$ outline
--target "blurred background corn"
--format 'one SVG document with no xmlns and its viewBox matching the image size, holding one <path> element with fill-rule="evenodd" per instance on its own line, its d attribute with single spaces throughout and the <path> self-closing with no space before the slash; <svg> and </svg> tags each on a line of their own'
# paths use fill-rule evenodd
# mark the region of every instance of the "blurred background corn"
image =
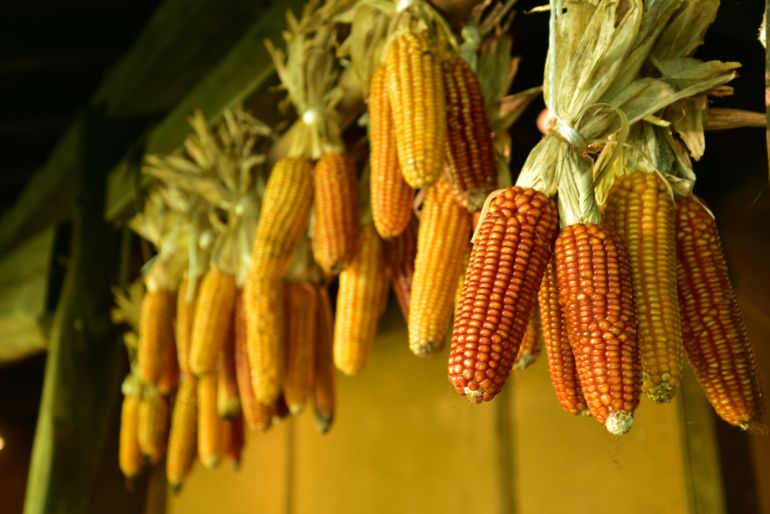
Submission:
<svg viewBox="0 0 770 514">
<path fill-rule="evenodd" d="M 198 297 L 199 287 L 195 287 L 195 294 L 190 294 L 190 284 L 187 278 L 181 281 L 177 294 L 175 331 L 178 363 L 181 373 L 185 375 L 190 375 L 189 358 L 190 352 L 191 338 L 195 306 Z"/>
<path fill-rule="evenodd" d="M 248 355 L 246 328 L 246 321 L 244 309 L 244 296 L 241 292 L 236 303 L 234 328 L 236 374 L 240 403 L 245 422 L 252 431 L 265 431 L 270 428 L 272 415 L 269 406 L 261 403 L 257 400 L 253 390 L 250 366 Z"/>
<path fill-rule="evenodd" d="M 218 414 L 217 402 L 218 375 L 210 373 L 200 377 L 197 383 L 198 411 L 198 427 L 197 431 L 198 437 L 198 456 L 203 465 L 210 469 L 216 467 L 221 460 L 222 452 L 221 420 Z"/>
<path fill-rule="evenodd" d="M 153 290 L 146 293 L 143 298 L 141 304 L 137 361 L 139 377 L 142 383 L 157 385 L 164 359 L 174 344 L 174 338 L 175 294 L 169 291 Z"/>
<path fill-rule="evenodd" d="M 314 384 L 313 395 L 316 426 L 320 433 L 326 433 L 330 428 L 334 418 L 335 400 L 335 371 L 333 353 L 333 336 L 334 324 L 331 303 L 326 287 L 318 286 L 316 290 L 317 299 L 315 344 L 316 342 Z"/>
<path fill-rule="evenodd" d="M 119 443 L 119 465 L 122 473 L 127 479 L 131 479 L 138 475 L 141 471 L 143 463 L 143 459 L 138 440 L 139 412 L 140 396 L 134 393 L 125 395 L 122 400 L 120 424 Z"/>
<path fill-rule="evenodd" d="M 235 279 L 235 275 L 212 268 L 205 274 L 200 286 L 200 292 L 196 302 L 190 346 L 190 371 L 197 376 L 216 371 L 220 352 L 230 334 L 237 292 Z"/>
<path fill-rule="evenodd" d="M 217 371 L 218 379 L 218 411 L 221 418 L 230 419 L 236 416 L 241 411 L 237 376 L 235 354 L 234 317 L 233 315 L 233 322 L 226 338 L 221 353 L 220 351 L 219 362 Z"/>
<path fill-rule="evenodd" d="M 249 275 L 244 285 L 244 308 L 246 323 L 246 334 L 248 357 L 252 387 L 256 400 L 266 406 L 274 403 L 280 392 L 284 373 L 285 363 L 284 345 L 286 332 L 284 310 L 284 288 L 282 280 L 268 279 L 254 279 L 253 275 Z"/>
<path fill-rule="evenodd" d="M 245 443 L 244 420 L 240 411 L 235 417 L 222 421 L 222 451 L 224 457 L 231 460 L 234 469 L 239 470 Z"/>
<path fill-rule="evenodd" d="M 141 452 L 151 464 L 157 464 L 165 454 L 166 450 L 169 426 L 169 409 L 167 399 L 159 394 L 156 390 L 146 389 L 142 394 L 138 410 L 138 441 Z"/>
<path fill-rule="evenodd" d="M 185 478 L 193 466 L 197 452 L 198 409 L 197 404 L 197 380 L 192 376 L 187 376 L 182 382 L 175 400 L 173 408 L 170 433 L 167 452 L 166 469 L 167 480 L 173 489 L 179 491 Z"/>
<path fill-rule="evenodd" d="M 317 294 L 312 284 L 305 282 L 287 282 L 285 286 L 285 315 L 287 320 L 286 339 L 285 343 L 286 351 L 286 368 L 283 384 L 284 397 L 292 415 L 298 414 L 303 410 L 306 399 L 313 393 L 315 360 L 317 305 Z"/>
<path fill-rule="evenodd" d="M 417 249 L 418 222 L 416 218 L 412 218 L 407 227 L 399 236 L 384 242 L 385 263 L 391 286 L 398 302 L 400 309 L 405 320 L 409 320 L 409 307 L 413 278 Z"/>
</svg>

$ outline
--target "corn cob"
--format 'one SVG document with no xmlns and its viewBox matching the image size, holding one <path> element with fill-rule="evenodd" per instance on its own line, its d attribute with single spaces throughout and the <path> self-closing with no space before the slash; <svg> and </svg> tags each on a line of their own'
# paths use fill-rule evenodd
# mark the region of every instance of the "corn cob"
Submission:
<svg viewBox="0 0 770 514">
<path fill-rule="evenodd" d="M 532 365 L 537 359 L 541 352 L 541 345 L 540 322 L 538 309 L 536 308 L 534 313 L 527 326 L 518 353 L 514 362 L 514 369 L 522 370 Z"/>
<path fill-rule="evenodd" d="M 209 373 L 200 377 L 197 383 L 198 411 L 198 456 L 204 466 L 211 469 L 218 465 L 222 454 L 222 444 L 221 427 L 222 423 L 217 410 L 217 392 L 218 380 L 216 374 Z"/>
<path fill-rule="evenodd" d="M 400 168 L 406 182 L 415 189 L 433 184 L 440 177 L 443 168 L 444 148 L 446 140 L 446 115 L 441 66 L 430 41 L 423 34 L 403 33 L 394 38 L 387 48 L 384 62 L 386 67 L 386 84 L 396 130 L 396 146 Z"/>
<path fill-rule="evenodd" d="M 719 416 L 729 423 L 744 429 L 754 428 L 760 421 L 763 411 L 762 394 L 755 360 L 738 302 L 731 284 L 717 226 L 709 211 L 694 197 L 677 199 L 676 206 L 677 280 L 682 316 L 684 345 L 690 362 L 707 397 Z"/>
<path fill-rule="evenodd" d="M 471 228 L 471 217 L 465 209 L 455 202 L 448 181 L 443 177 L 427 191 L 419 223 L 417 253 L 409 309 L 408 328 L 410 350 L 420 357 L 432 355 L 441 349 L 446 331 L 450 323 L 456 286 L 461 275 L 464 258 L 469 243 Z"/>
<path fill-rule="evenodd" d="M 290 411 L 284 397 L 283 392 L 280 393 L 275 401 L 271 406 L 271 413 L 274 421 L 278 421 L 283 420 L 289 417 Z"/>
<path fill-rule="evenodd" d="M 594 224 L 574 224 L 563 229 L 556 240 L 555 251 L 558 290 L 569 341 L 574 354 L 579 378 L 589 411 L 593 417 L 615 435 L 622 435 L 630 429 L 633 423 L 633 413 L 639 402 L 641 383 L 639 355 L 637 341 L 632 279 L 628 258 L 619 236 L 610 226 Z"/>
<path fill-rule="evenodd" d="M 636 304 L 637 326 L 642 369 L 642 392 L 657 403 L 670 402 L 675 395 L 682 372 L 682 333 L 676 287 L 676 253 L 674 233 L 674 202 L 662 180 L 655 174 L 638 172 L 618 178 L 608 196 L 604 213 L 605 222 L 617 230 L 626 246 L 630 260 Z"/>
<path fill-rule="evenodd" d="M 157 385 L 164 359 L 170 349 L 174 344 L 174 312 L 175 298 L 173 293 L 166 291 L 155 290 L 146 292 L 142 300 L 140 317 L 139 338 L 137 361 L 139 377 L 143 383 Z"/>
<path fill-rule="evenodd" d="M 190 285 L 188 279 L 183 279 L 178 290 L 177 296 L 175 329 L 177 353 L 178 362 L 181 373 L 188 376 L 191 374 L 189 366 L 190 347 L 195 306 L 200 288 L 195 287 L 195 294 L 188 300 L 188 294 Z"/>
<path fill-rule="evenodd" d="M 244 300 L 248 357 L 253 391 L 257 401 L 265 405 L 272 405 L 280 393 L 284 372 L 284 339 L 286 330 L 284 319 L 284 289 L 282 280 L 266 279 L 253 280 L 251 275 L 244 285 Z"/>
<path fill-rule="evenodd" d="M 241 410 L 236 372 L 235 351 L 234 323 L 231 323 L 231 327 L 220 355 L 217 373 L 218 377 L 218 411 L 221 418 L 230 419 L 236 416 Z"/>
<path fill-rule="evenodd" d="M 168 481 L 172 488 L 178 491 L 181 487 L 183 481 L 191 469 L 197 453 L 197 429 L 198 417 L 197 394 L 197 380 L 191 375 L 187 375 L 181 384 L 174 403 L 166 464 L 166 472 Z"/>
<path fill-rule="evenodd" d="M 286 346 L 286 371 L 283 384 L 283 391 L 286 402 L 292 415 L 297 415 L 302 411 L 306 399 L 313 389 L 314 377 L 317 295 L 312 285 L 304 282 L 288 282 L 285 289 L 285 303 L 287 323 Z"/>
<path fill-rule="evenodd" d="M 219 355 L 229 334 L 232 321 L 237 290 L 234 275 L 211 268 L 205 275 L 201 283 L 194 316 L 190 352 L 190 368 L 193 373 L 198 376 L 216 371 Z"/>
<path fill-rule="evenodd" d="M 583 415 L 588 414 L 586 403 L 577 373 L 575 358 L 569 343 L 562 311 L 559 301 L 559 293 L 554 260 L 551 259 L 538 292 L 539 308 L 542 331 L 548 361 L 550 378 L 557 398 L 562 408 L 567 412 L 574 415 Z"/>
<path fill-rule="evenodd" d="M 294 252 L 301 236 L 304 232 L 307 224 L 309 211 L 312 203 L 313 187 L 312 163 L 304 157 L 287 157 L 278 161 L 273 168 L 266 186 L 252 250 L 250 275 L 254 275 L 254 279 L 281 278 L 288 270 Z"/>
<path fill-rule="evenodd" d="M 361 226 L 358 251 L 350 265 L 340 275 L 334 331 L 334 361 L 337 369 L 348 375 L 356 375 L 364 365 L 375 336 L 378 319 L 384 308 L 387 291 L 387 284 L 383 266 L 382 243 L 372 224 Z"/>
<path fill-rule="evenodd" d="M 330 153 L 322 156 L 315 167 L 314 198 L 315 222 L 313 226 L 312 243 L 313 254 L 317 263 L 327 274 L 336 274 L 348 264 L 355 250 L 356 235 L 358 228 L 358 184 L 355 167 L 351 158 L 343 153 Z"/>
<path fill-rule="evenodd" d="M 260 431 L 266 431 L 270 426 L 272 417 L 270 407 L 257 401 L 253 391 L 251 374 L 248 354 L 246 332 L 246 320 L 244 310 L 244 296 L 240 293 L 236 304 L 234 324 L 236 373 L 239 394 L 242 412 L 245 420 L 251 430 Z"/>
<path fill-rule="evenodd" d="M 138 443 L 142 453 L 152 465 L 158 463 L 165 453 L 167 444 L 169 417 L 167 400 L 156 391 L 151 390 L 143 393 L 139 406 L 138 415 Z"/>
<path fill-rule="evenodd" d="M 165 354 L 160 360 L 161 364 L 157 384 L 158 391 L 163 395 L 168 395 L 177 389 L 179 383 L 180 373 L 176 348 L 176 344 L 171 344 L 166 350 Z"/>
<path fill-rule="evenodd" d="M 222 421 L 222 441 L 223 455 L 232 460 L 234 470 L 239 469 L 243 451 L 245 445 L 244 422 L 243 415 L 239 412 L 236 416 L 231 419 Z"/>
<path fill-rule="evenodd" d="M 333 315 L 330 301 L 326 288 L 318 287 L 316 291 L 317 297 L 317 303 L 316 334 L 315 338 L 316 346 L 315 359 L 314 410 L 317 430 L 321 433 L 327 433 L 333 423 L 335 400 L 335 384 L 333 352 Z"/>
<path fill-rule="evenodd" d="M 140 398 L 138 394 L 128 394 L 123 397 L 121 411 L 119 443 L 119 462 L 120 468 L 124 476 L 128 479 L 132 479 L 140 473 L 142 468 L 142 453 L 138 441 L 138 425 Z"/>
<path fill-rule="evenodd" d="M 477 233 L 471 253 L 461 296 L 456 313 L 449 359 L 449 378 L 458 393 L 467 396 L 474 402 L 488 401 L 500 392 L 509 374 L 525 331 L 527 322 L 534 311 L 538 289 L 547 265 L 557 227 L 557 214 L 555 206 L 547 197 L 535 190 L 514 186 L 505 190 L 493 199 Z"/>
<path fill-rule="evenodd" d="M 418 221 L 414 217 L 403 232 L 393 239 L 385 241 L 384 247 L 386 266 L 392 288 L 394 292 L 405 321 L 409 319 L 409 307 L 417 248 Z"/>
<path fill-rule="evenodd" d="M 491 124 L 488 118 L 481 87 L 475 73 L 464 59 L 458 55 L 445 61 L 443 68 L 443 80 L 447 105 L 446 118 L 447 132 L 446 155 L 447 167 L 445 168 L 455 197 L 464 207 L 473 212 L 480 210 L 484 203 L 486 196 L 497 186 L 497 163 L 493 145 Z"/>
<path fill-rule="evenodd" d="M 412 217 L 414 191 L 405 181 L 399 168 L 395 137 L 395 130 L 390 102 L 387 95 L 386 80 L 386 66 L 380 65 L 374 71 L 370 85 L 370 94 L 368 103 L 370 152 L 370 195 L 373 220 L 378 233 L 384 238 L 393 238 L 402 233 Z"/>
</svg>

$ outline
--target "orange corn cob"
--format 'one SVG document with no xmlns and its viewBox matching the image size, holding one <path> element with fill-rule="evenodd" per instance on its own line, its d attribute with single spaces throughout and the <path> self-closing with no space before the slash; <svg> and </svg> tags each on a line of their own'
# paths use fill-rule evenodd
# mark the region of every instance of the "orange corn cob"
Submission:
<svg viewBox="0 0 770 514">
<path fill-rule="evenodd" d="M 176 320 L 175 329 L 177 353 L 179 368 L 183 375 L 190 375 L 189 361 L 191 340 L 195 306 L 200 288 L 196 286 L 195 293 L 188 298 L 190 285 L 188 279 L 183 279 L 178 290 L 176 308 Z"/>
<path fill-rule="evenodd" d="M 140 397 L 136 394 L 123 396 L 121 411 L 119 443 L 119 462 L 120 468 L 124 476 L 128 479 L 132 479 L 140 473 L 142 468 L 142 453 L 138 441 L 138 434 Z"/>
<path fill-rule="evenodd" d="M 220 417 L 228 419 L 235 417 L 241 410 L 236 372 L 234 322 L 232 323 L 228 336 L 225 341 L 222 352 L 220 354 L 218 372 L 218 410 Z"/>
<path fill-rule="evenodd" d="M 333 352 L 333 315 L 330 301 L 327 290 L 319 286 L 316 290 L 317 298 L 317 306 L 316 331 L 315 340 L 316 344 L 315 361 L 314 410 L 317 430 L 321 433 L 327 433 L 333 423 L 335 400 L 335 384 Z"/>
<path fill-rule="evenodd" d="M 317 295 L 312 284 L 304 282 L 290 282 L 286 284 L 285 293 L 286 318 L 288 319 L 286 341 L 286 371 L 283 384 L 283 391 L 285 399 L 290 411 L 294 415 L 299 414 L 303 409 L 306 398 L 313 392 L 314 376 Z"/>
<path fill-rule="evenodd" d="M 378 320 L 384 308 L 387 291 L 387 280 L 383 267 L 383 258 L 382 243 L 373 226 L 369 224 L 361 227 L 358 251 L 350 265 L 340 275 L 334 331 L 334 361 L 337 369 L 348 375 L 356 375 L 364 365 L 375 336 Z"/>
<path fill-rule="evenodd" d="M 197 452 L 197 428 L 198 418 L 197 395 L 197 381 L 193 376 L 187 375 L 181 384 L 174 403 L 166 464 L 166 471 L 168 482 L 174 490 L 180 490 L 183 481 L 193 466 Z"/>
<path fill-rule="evenodd" d="M 289 417 L 290 411 L 284 397 L 283 393 L 281 392 L 275 401 L 271 406 L 271 410 L 273 421 L 278 421 L 283 420 Z"/>
<path fill-rule="evenodd" d="M 451 319 L 456 287 L 462 272 L 462 268 L 471 233 L 471 218 L 467 210 L 455 202 L 448 181 L 443 177 L 427 191 L 419 223 L 417 253 L 410 301 L 408 322 L 409 344 L 411 351 L 421 357 L 432 355 L 440 350 Z"/>
<path fill-rule="evenodd" d="M 235 351 L 236 373 L 239 394 L 242 412 L 245 420 L 251 430 L 260 431 L 266 431 L 270 426 L 272 417 L 270 407 L 259 402 L 254 394 L 247 347 L 246 326 L 246 320 L 244 310 L 243 294 L 239 294 L 236 305 L 234 326 L 235 340 Z"/>
<path fill-rule="evenodd" d="M 172 343 L 160 360 L 161 362 L 157 384 L 158 391 L 163 395 L 168 395 L 177 389 L 179 382 L 180 374 L 176 345 Z"/>
<path fill-rule="evenodd" d="M 256 400 L 265 405 L 273 404 L 280 393 L 284 372 L 284 339 L 286 331 L 284 319 L 284 289 L 282 280 L 264 279 L 254 280 L 250 275 L 244 286 L 244 302 L 246 321 L 247 349 L 251 373 L 252 387 Z"/>
<path fill-rule="evenodd" d="M 212 468 L 218 466 L 222 453 L 221 420 L 218 414 L 217 405 L 217 388 L 218 384 L 217 375 L 212 373 L 201 376 L 197 384 L 198 406 L 198 456 L 205 467 Z"/>
<path fill-rule="evenodd" d="M 423 34 L 403 33 L 394 38 L 387 48 L 384 62 L 386 67 L 386 84 L 396 130 L 396 146 L 400 168 L 406 182 L 414 189 L 433 184 L 440 177 L 443 168 L 444 148 L 446 140 L 446 112 L 441 67 L 432 44 Z"/>
<path fill-rule="evenodd" d="M 638 404 L 641 391 L 641 374 L 636 332 L 635 310 L 630 266 L 621 239 L 610 226 L 593 224 L 574 224 L 563 229 L 556 240 L 555 253 L 560 303 L 562 307 L 569 341 L 575 357 L 578 374 L 588 408 L 594 418 L 615 435 L 622 435 L 630 429 L 633 423 L 633 413 Z"/>
<path fill-rule="evenodd" d="M 355 250 L 355 244 L 358 227 L 358 183 L 355 166 L 351 158 L 343 153 L 330 153 L 322 156 L 315 167 L 314 200 L 315 222 L 313 226 L 312 247 L 314 258 L 321 268 L 328 274 L 337 274 L 349 263 Z"/>
<path fill-rule="evenodd" d="M 537 307 L 527 326 L 518 353 L 514 362 L 514 369 L 522 370 L 532 365 L 540 354 L 541 348 L 540 320 Z"/>
<path fill-rule="evenodd" d="M 417 248 L 418 221 L 413 217 L 407 227 L 399 236 L 384 242 L 384 248 L 386 265 L 391 285 L 396 297 L 404 319 L 409 320 L 409 307 Z"/>
<path fill-rule="evenodd" d="M 273 167 L 266 186 L 252 250 L 252 256 L 250 273 L 255 279 L 280 278 L 287 272 L 300 238 L 306 228 L 313 195 L 313 165 L 308 159 L 301 157 L 288 157 L 280 159 Z"/>
<path fill-rule="evenodd" d="M 563 409 L 572 415 L 583 415 L 588 413 L 586 403 L 578 376 L 575 360 L 568 338 L 564 319 L 561 307 L 559 303 L 559 293 L 554 260 L 551 259 L 538 292 L 539 308 L 542 331 L 548 362 L 551 381 L 558 400 Z"/>
<path fill-rule="evenodd" d="M 626 246 L 631 264 L 638 328 L 638 336 L 642 369 L 642 391 L 656 403 L 670 402 L 674 397 L 681 378 L 683 357 L 682 334 L 676 283 L 676 253 L 674 233 L 674 202 L 662 179 L 657 174 L 638 172 L 618 178 L 608 196 L 604 213 L 605 222 L 617 230 Z"/>
<path fill-rule="evenodd" d="M 370 85 L 370 94 L 368 103 L 370 152 L 370 189 L 372 216 L 377 232 L 384 238 L 393 238 L 402 233 L 412 217 L 414 191 L 405 181 L 399 169 L 395 130 L 390 102 L 387 95 L 386 74 L 386 65 L 380 65 L 374 71 Z"/>
<path fill-rule="evenodd" d="M 481 209 L 486 197 L 497 186 L 497 164 L 492 137 L 492 131 L 480 85 L 475 73 L 464 59 L 458 55 L 445 61 L 443 68 L 443 75 L 447 109 L 446 115 L 447 133 L 446 155 L 447 165 L 446 170 L 454 195 L 463 206 L 473 212 Z"/>
<path fill-rule="evenodd" d="M 474 402 L 488 401 L 500 392 L 509 374 L 526 329 L 527 322 L 534 311 L 538 289 L 551 254 L 551 244 L 557 231 L 557 213 L 554 204 L 541 193 L 534 190 L 514 186 L 503 191 L 492 200 L 475 238 L 461 295 L 456 314 L 449 359 L 449 378 L 458 393 L 467 396 Z"/>
<path fill-rule="evenodd" d="M 684 343 L 687 354 L 705 394 L 719 416 L 731 424 L 746 430 L 757 426 L 761 419 L 763 411 L 762 395 L 756 363 L 737 299 L 731 284 L 717 226 L 710 213 L 699 200 L 693 197 L 677 199 L 676 206 L 677 280 L 682 316 Z"/>
<path fill-rule="evenodd" d="M 190 352 L 190 368 L 193 373 L 198 376 L 216 371 L 219 355 L 229 334 L 231 327 L 237 291 L 234 275 L 211 268 L 205 275 L 200 285 L 200 293 L 197 300 L 193 323 Z"/>
<path fill-rule="evenodd" d="M 234 469 L 239 469 L 243 451 L 245 444 L 244 423 L 243 414 L 239 413 L 234 418 L 222 421 L 222 446 L 224 456 L 232 460 Z"/>
<path fill-rule="evenodd" d="M 155 290 L 146 292 L 142 300 L 140 317 L 139 338 L 137 360 L 139 377 L 143 383 L 157 385 L 166 356 L 174 344 L 174 321 L 175 299 L 173 292 Z"/>
<path fill-rule="evenodd" d="M 167 400 L 156 391 L 144 392 L 139 405 L 138 416 L 138 442 L 142 453 L 152 465 L 158 463 L 165 453 L 167 444 L 169 417 Z"/>
</svg>

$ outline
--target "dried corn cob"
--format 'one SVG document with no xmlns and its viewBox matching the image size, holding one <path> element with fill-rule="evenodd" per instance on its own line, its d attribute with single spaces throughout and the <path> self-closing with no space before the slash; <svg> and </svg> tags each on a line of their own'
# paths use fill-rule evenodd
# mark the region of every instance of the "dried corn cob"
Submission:
<svg viewBox="0 0 770 514">
<path fill-rule="evenodd" d="M 641 374 L 637 341 L 634 300 L 630 266 L 620 237 L 610 226 L 594 224 L 575 224 L 562 229 L 555 246 L 556 269 L 560 303 L 562 307 L 569 340 L 575 357 L 578 374 L 587 406 L 593 417 L 615 435 L 622 435 L 630 429 L 633 423 L 633 413 L 639 402 L 641 383 Z"/>
<path fill-rule="evenodd" d="M 190 368 L 193 373 L 198 376 L 216 371 L 219 354 L 229 334 L 231 327 L 237 290 L 234 275 L 215 269 L 210 269 L 205 275 L 201 283 L 194 316 L 190 352 Z"/>
<path fill-rule="evenodd" d="M 355 167 L 351 158 L 343 153 L 330 153 L 322 156 L 315 167 L 314 200 L 315 222 L 313 226 L 312 249 L 316 261 L 323 270 L 330 274 L 337 274 L 349 263 L 355 250 L 355 245 L 358 226 L 358 184 Z"/>
<path fill-rule="evenodd" d="M 762 394 L 755 359 L 737 300 L 731 284 L 717 226 L 709 211 L 694 196 L 676 200 L 677 279 L 682 316 L 683 338 L 688 357 L 708 399 L 722 419 L 743 429 L 750 429 L 759 423 L 762 415 Z"/>
<path fill-rule="evenodd" d="M 402 33 L 391 41 L 386 51 L 385 60 L 387 89 L 396 129 L 396 145 L 400 169 L 407 183 L 414 189 L 433 184 L 440 177 L 443 167 L 444 147 L 446 140 L 446 115 L 441 66 L 430 41 L 422 34 Z"/>
<path fill-rule="evenodd" d="M 234 322 L 233 322 L 224 343 L 223 350 L 220 354 L 218 370 L 217 369 L 218 381 L 218 411 L 221 418 L 230 419 L 236 416 L 241 410 L 236 372 Z"/>
<path fill-rule="evenodd" d="M 382 238 L 395 238 L 405 230 L 412 216 L 414 191 L 405 181 L 399 167 L 394 122 L 386 85 L 386 66 L 380 65 L 375 70 L 372 76 L 368 103 L 370 152 L 370 191 L 372 215 L 375 227 Z"/>
<path fill-rule="evenodd" d="M 254 279 L 281 278 L 288 270 L 294 251 L 307 224 L 309 211 L 312 203 L 313 189 L 312 163 L 308 159 L 301 157 L 288 157 L 280 160 L 275 164 L 269 177 L 265 190 L 254 242 L 252 248 L 252 257 L 250 275 L 254 275 Z"/>
<path fill-rule="evenodd" d="M 449 359 L 449 378 L 459 394 L 466 395 L 474 402 L 488 401 L 500 392 L 509 374 L 525 331 L 527 322 L 535 308 L 537 292 L 548 262 L 557 227 L 557 210 L 549 198 L 534 190 L 514 186 L 503 191 L 493 199 L 476 235 L 469 262 L 467 273 L 456 314 Z"/>
<path fill-rule="evenodd" d="M 606 202 L 604 216 L 606 223 L 617 230 L 627 248 L 631 266 L 638 326 L 638 336 L 642 369 L 642 391 L 656 403 L 670 402 L 673 398 L 680 381 L 683 357 L 681 324 L 676 286 L 676 254 L 674 234 L 674 202 L 663 181 L 656 174 L 638 172 L 619 178 L 611 189 Z"/>
<path fill-rule="evenodd" d="M 167 400 L 155 390 L 146 390 L 143 394 L 139 405 L 138 416 L 138 442 L 142 453 L 152 465 L 158 463 L 165 453 L 167 444 L 169 419 L 168 406 Z"/>
<path fill-rule="evenodd" d="M 447 132 L 446 155 L 447 165 L 446 170 L 454 195 L 461 204 L 472 212 L 480 210 L 484 203 L 486 196 L 497 186 L 497 163 L 493 145 L 491 124 L 488 118 L 481 87 L 475 73 L 464 59 L 458 55 L 445 61 L 443 67 L 443 80 L 446 97 L 446 118 Z"/>
<path fill-rule="evenodd" d="M 236 416 L 231 419 L 222 421 L 222 440 L 223 455 L 232 460 L 234 469 L 239 469 L 243 451 L 245 445 L 244 422 L 243 415 L 239 412 Z"/>
<path fill-rule="evenodd" d="M 271 413 L 274 421 L 278 421 L 283 420 L 289 417 L 290 411 L 286 402 L 284 396 L 281 391 L 280 393 L 275 401 L 271 406 Z"/>
<path fill-rule="evenodd" d="M 143 383 L 157 385 L 165 357 L 174 343 L 174 320 L 175 298 L 173 293 L 166 291 L 155 290 L 146 292 L 142 300 L 140 319 L 138 352 L 137 359 L 139 377 Z"/>
<path fill-rule="evenodd" d="M 250 275 L 244 286 L 244 297 L 248 358 L 251 372 L 252 388 L 257 401 L 267 406 L 274 403 L 280 392 L 284 373 L 284 339 L 286 330 L 284 319 L 284 289 L 282 280 L 266 279 L 254 279 Z"/>
<path fill-rule="evenodd" d="M 138 394 L 128 394 L 123 397 L 121 411 L 119 443 L 119 462 L 120 468 L 123 474 L 127 479 L 131 479 L 139 474 L 142 468 L 142 453 L 138 441 L 139 412 L 140 398 Z"/>
<path fill-rule="evenodd" d="M 200 377 L 197 384 L 198 406 L 198 456 L 204 466 L 211 469 L 218 465 L 222 454 L 222 447 L 221 426 L 223 421 L 219 418 L 217 407 L 217 392 L 218 380 L 216 374 L 209 373 Z"/>
<path fill-rule="evenodd" d="M 409 320 L 409 307 L 417 248 L 418 223 L 416 218 L 412 218 L 407 227 L 400 235 L 384 243 L 386 265 L 391 285 L 396 297 L 404 319 Z"/>
<path fill-rule="evenodd" d="M 286 346 L 286 371 L 283 383 L 283 391 L 285 399 L 291 413 L 295 416 L 302 411 L 306 399 L 313 389 L 314 377 L 317 295 L 312 284 L 304 282 L 288 282 L 285 288 L 285 303 L 287 323 Z"/>
<path fill-rule="evenodd" d="M 536 308 L 534 313 L 527 326 L 518 353 L 514 362 L 514 369 L 524 370 L 535 362 L 541 351 L 541 345 L 540 322 L 538 309 Z"/>
<path fill-rule="evenodd" d="M 266 431 L 270 427 L 272 415 L 270 411 L 270 407 L 259 402 L 254 394 L 248 355 L 246 331 L 246 321 L 244 309 L 244 294 L 239 294 L 236 305 L 234 322 L 236 374 L 241 407 L 245 420 L 251 430 L 260 431 Z"/>
<path fill-rule="evenodd" d="M 200 288 L 195 287 L 195 293 L 188 298 L 190 285 L 188 279 L 183 279 L 178 290 L 177 296 L 175 329 L 177 353 L 178 362 L 180 371 L 185 375 L 191 375 L 189 365 L 190 348 L 195 306 Z"/>
<path fill-rule="evenodd" d="M 443 177 L 427 191 L 419 223 L 417 253 L 410 302 L 408 328 L 410 350 L 420 357 L 432 355 L 441 349 L 446 331 L 450 323 L 456 286 L 462 273 L 462 268 L 471 233 L 471 218 L 468 212 L 455 201 L 447 179 Z"/>
<path fill-rule="evenodd" d="M 191 374 L 183 379 L 174 403 L 166 464 L 166 471 L 168 482 L 174 490 L 180 490 L 183 481 L 191 469 L 197 454 L 197 430 L 198 424 L 197 387 L 197 381 Z"/>
<path fill-rule="evenodd" d="M 462 271 L 458 279 L 457 284 L 455 288 L 453 302 L 454 308 L 456 312 L 461 296 L 462 291 L 465 281 L 468 266 L 470 257 L 471 246 L 468 246 L 464 255 L 463 260 Z"/>
<path fill-rule="evenodd" d="M 326 289 L 319 286 L 316 290 L 317 298 L 316 337 L 314 392 L 314 410 L 317 430 L 321 433 L 327 433 L 333 423 L 335 400 L 335 370 L 333 356 L 333 315 L 330 300 Z"/>
<path fill-rule="evenodd" d="M 168 395 L 177 389 L 180 377 L 176 344 L 172 344 L 166 351 L 160 360 L 161 362 L 157 384 L 158 391 L 163 395 Z"/>
<path fill-rule="evenodd" d="M 387 281 L 383 266 L 383 258 L 382 243 L 372 224 L 361 226 L 358 251 L 350 265 L 340 275 L 334 331 L 334 361 L 337 369 L 348 375 L 356 375 L 363 366 L 375 336 L 378 319 L 384 308 L 387 291 Z"/>
<path fill-rule="evenodd" d="M 542 331 L 548 361 L 550 378 L 559 403 L 566 412 L 575 415 L 582 415 L 589 414 L 578 376 L 575 360 L 569 341 L 561 307 L 559 303 L 559 293 L 554 260 L 551 259 L 538 292 L 539 308 Z"/>
</svg>

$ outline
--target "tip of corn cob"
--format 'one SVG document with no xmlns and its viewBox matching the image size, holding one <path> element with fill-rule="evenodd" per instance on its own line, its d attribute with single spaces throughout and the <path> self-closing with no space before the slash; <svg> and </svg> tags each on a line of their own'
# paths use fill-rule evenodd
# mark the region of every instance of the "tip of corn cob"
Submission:
<svg viewBox="0 0 770 514">
<path fill-rule="evenodd" d="M 483 400 L 484 390 L 483 388 L 472 389 L 468 387 L 464 387 L 464 395 L 470 399 L 474 403 L 479 403 Z"/>
<path fill-rule="evenodd" d="M 633 414 L 623 411 L 614 411 L 610 413 L 605 422 L 606 429 L 612 434 L 618 436 L 623 435 L 629 431 L 633 424 Z"/>
<path fill-rule="evenodd" d="M 300 415 L 303 410 L 304 406 L 304 404 L 302 403 L 294 403 L 289 405 L 288 406 L 289 411 L 292 416 Z"/>
<path fill-rule="evenodd" d="M 659 404 L 662 403 L 668 403 L 672 401 L 676 394 L 677 389 L 676 385 L 672 385 L 670 382 L 671 376 L 667 373 L 663 373 L 660 377 L 662 381 L 658 384 L 646 387 L 646 396 L 654 402 Z M 645 383 L 649 383 L 651 377 L 643 375 L 643 380 Z"/>
<path fill-rule="evenodd" d="M 208 469 L 215 469 L 219 464 L 219 458 L 216 456 L 212 456 L 203 460 L 203 465 Z"/>
<path fill-rule="evenodd" d="M 513 367 L 518 370 L 523 370 L 527 368 L 534 363 L 538 358 L 530 352 L 526 351 L 518 357 Z"/>
<path fill-rule="evenodd" d="M 443 345 L 443 339 L 436 341 L 420 339 L 410 338 L 410 349 L 417 357 L 428 357 L 434 355 L 442 349 Z"/>
<path fill-rule="evenodd" d="M 322 415 L 317 413 L 316 415 L 315 422 L 317 431 L 322 434 L 326 434 L 330 430 L 333 420 L 333 415 Z"/>
<path fill-rule="evenodd" d="M 176 479 L 169 479 L 169 484 L 172 494 L 177 495 L 182 492 L 183 484 L 183 480 L 180 478 Z"/>
</svg>

